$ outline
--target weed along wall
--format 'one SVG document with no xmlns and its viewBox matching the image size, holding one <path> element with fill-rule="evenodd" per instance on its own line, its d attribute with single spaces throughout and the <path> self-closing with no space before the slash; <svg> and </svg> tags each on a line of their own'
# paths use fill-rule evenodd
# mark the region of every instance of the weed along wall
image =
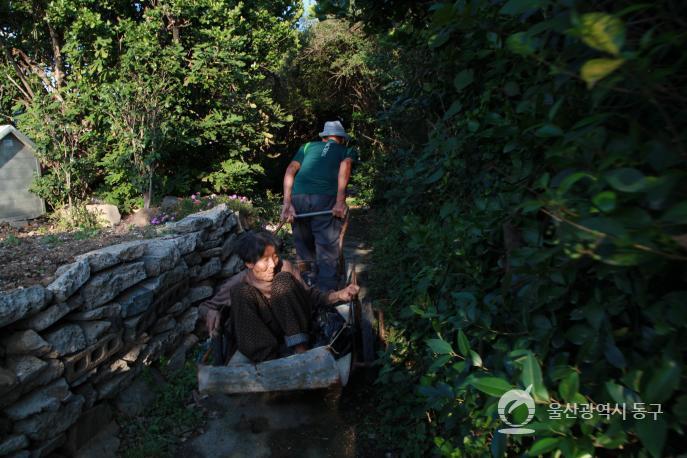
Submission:
<svg viewBox="0 0 687 458">
<path fill-rule="evenodd" d="M 221 205 L 210 210 L 191 215 L 172 225 L 167 225 L 160 237 L 114 245 L 78 256 L 74 263 L 60 267 L 53 282 L 46 287 L 36 286 L 0 292 L 0 455 L 44 456 L 57 449 L 72 455 L 101 429 L 111 423 L 113 411 L 111 404 L 145 366 L 165 356 L 168 365 L 183 367 L 186 351 L 199 340 L 194 331 L 203 327 L 198 321 L 198 303 L 212 294 L 216 284 L 240 271 L 241 262 L 234 252 L 238 233 L 243 230 L 236 214 Z"/>
</svg>

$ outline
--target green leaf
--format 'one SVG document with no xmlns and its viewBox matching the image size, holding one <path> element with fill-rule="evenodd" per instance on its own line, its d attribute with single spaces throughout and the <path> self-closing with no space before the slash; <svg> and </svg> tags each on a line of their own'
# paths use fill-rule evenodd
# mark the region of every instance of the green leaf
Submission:
<svg viewBox="0 0 687 458">
<path fill-rule="evenodd" d="M 469 342 L 462 330 L 459 330 L 458 333 L 457 339 L 458 343 L 459 351 L 462 356 L 466 357 L 470 354 L 470 350 L 471 350 Z"/>
<path fill-rule="evenodd" d="M 474 79 L 474 72 L 470 69 L 466 69 L 458 73 L 454 79 L 454 85 L 457 91 L 460 92 L 472 83 Z"/>
<path fill-rule="evenodd" d="M 425 315 L 425 311 L 419 306 L 415 304 L 411 304 L 409 308 L 412 312 L 422 317 L 423 316 Z"/>
<path fill-rule="evenodd" d="M 585 227 L 601 233 L 607 235 L 618 237 L 623 237 L 627 235 L 627 231 L 623 224 L 617 219 L 613 219 L 609 217 L 601 216 L 586 218 L 579 221 L 579 224 Z"/>
<path fill-rule="evenodd" d="M 451 355 L 441 355 L 432 363 L 428 370 L 429 373 L 437 372 L 435 371 L 448 363 L 451 359 Z"/>
<path fill-rule="evenodd" d="M 674 206 L 664 213 L 660 219 L 663 222 L 679 224 L 687 224 L 687 202 L 682 202 Z"/>
<path fill-rule="evenodd" d="M 513 388 L 506 380 L 498 377 L 482 377 L 473 379 L 470 384 L 478 390 L 491 396 L 498 397 L 502 395 Z"/>
<path fill-rule="evenodd" d="M 665 420 L 659 416 L 654 420 L 652 416 L 647 416 L 642 420 L 636 422 L 636 432 L 647 451 L 655 458 L 662 456 L 662 453 L 667 435 L 667 426 Z"/>
<path fill-rule="evenodd" d="M 545 454 L 552 451 L 556 449 L 561 439 L 559 438 L 543 438 L 536 441 L 528 451 L 528 455 L 533 456 L 537 456 Z"/>
<path fill-rule="evenodd" d="M 443 168 L 439 167 L 438 169 L 427 178 L 424 180 L 425 184 L 430 184 L 434 183 L 443 177 L 444 173 L 444 172 Z"/>
<path fill-rule="evenodd" d="M 673 412 L 678 419 L 683 423 L 687 422 L 687 395 L 683 395 L 678 397 L 676 402 L 673 407 Z"/>
<path fill-rule="evenodd" d="M 579 391 L 579 376 L 577 372 L 573 371 L 568 375 L 562 379 L 559 385 L 559 393 L 565 401 L 570 402 L 573 398 Z"/>
<path fill-rule="evenodd" d="M 643 393 L 644 400 L 649 403 L 660 403 L 665 401 L 670 398 L 672 394 L 679 385 L 681 369 L 679 365 L 673 360 L 664 360 L 661 365 L 654 371 L 652 376 L 647 383 Z"/>
<path fill-rule="evenodd" d="M 481 358 L 479 354 L 473 350 L 470 350 L 469 354 L 472 362 L 473 366 L 478 367 L 482 367 L 483 363 Z"/>
<path fill-rule="evenodd" d="M 462 106 L 461 102 L 456 100 L 457 101 L 454 101 L 446 112 L 443 117 L 444 120 L 447 120 L 451 118 L 459 112 L 461 111 L 462 107 Z"/>
<path fill-rule="evenodd" d="M 525 214 L 535 212 L 539 210 L 542 207 L 543 203 L 537 200 L 528 200 L 524 202 L 523 202 L 520 206 Z"/>
<path fill-rule="evenodd" d="M 624 369 L 626 366 L 626 361 L 624 355 L 611 339 L 609 339 L 604 347 L 604 355 L 609 362 L 614 366 L 620 369 Z"/>
<path fill-rule="evenodd" d="M 537 0 L 508 0 L 504 6 L 499 10 L 500 14 L 516 16 L 521 14 L 529 10 L 542 7 L 542 6 L 546 5 L 547 1 Z"/>
<path fill-rule="evenodd" d="M 541 402 L 546 402 L 549 400 L 549 396 L 544 384 L 540 366 L 533 353 L 529 352 L 525 357 L 523 361 L 523 366 L 521 376 L 521 380 L 524 386 L 532 385 L 533 387 L 531 392 L 535 400 Z"/>
<path fill-rule="evenodd" d="M 646 252 L 633 249 L 623 249 L 616 247 L 615 251 L 610 255 L 605 255 L 600 259 L 603 263 L 615 266 L 633 266 L 648 262 L 655 259 L 654 255 Z"/>
<path fill-rule="evenodd" d="M 428 40 L 428 44 L 430 48 L 437 48 L 445 44 L 449 40 L 450 36 L 450 32 L 446 29 L 443 29 L 437 33 L 432 35 Z"/>
<path fill-rule="evenodd" d="M 503 89 L 505 94 L 509 97 L 513 97 L 521 93 L 518 84 L 512 81 L 508 81 L 504 86 Z"/>
<path fill-rule="evenodd" d="M 643 191 L 646 187 L 646 180 L 644 174 L 638 170 L 633 168 L 621 168 L 619 169 L 613 170 L 605 174 L 605 178 L 611 187 L 619 191 L 631 193 Z"/>
<path fill-rule="evenodd" d="M 535 131 L 535 135 L 538 137 L 545 138 L 557 137 L 563 135 L 563 132 L 561 128 L 553 124 L 549 123 L 545 124 Z"/>
<path fill-rule="evenodd" d="M 518 55 L 527 56 L 533 54 L 538 47 L 538 41 L 525 32 L 519 32 L 509 36 L 506 41 L 506 44 L 509 50 Z"/>
<path fill-rule="evenodd" d="M 623 22 L 619 19 L 609 14 L 596 12 L 582 15 L 580 19 L 580 25 L 578 31 L 583 42 L 594 49 L 607 52 L 613 55 L 618 55 L 625 41 L 625 28 Z"/>
<path fill-rule="evenodd" d="M 593 204 L 600 210 L 604 212 L 610 212 L 614 210 L 616 206 L 616 194 L 612 191 L 604 191 L 594 196 L 592 199 Z"/>
<path fill-rule="evenodd" d="M 587 83 L 587 87 L 591 89 L 596 83 L 607 76 L 612 73 L 624 63 L 624 59 L 597 58 L 586 61 L 582 66 L 580 70 L 580 77 Z"/>
<path fill-rule="evenodd" d="M 588 178 L 592 180 L 592 181 L 596 181 L 596 177 L 587 172 L 574 172 L 567 176 L 561 183 L 558 188 L 558 192 L 561 194 L 565 194 L 574 184 L 584 178 Z"/>
<path fill-rule="evenodd" d="M 450 344 L 442 339 L 428 339 L 426 343 L 431 349 L 434 353 L 441 354 L 450 354 L 454 352 Z"/>
<path fill-rule="evenodd" d="M 456 302 L 455 306 L 462 308 L 473 306 L 477 305 L 477 300 L 473 292 L 467 291 L 459 291 L 451 294 L 451 296 L 454 300 Z"/>
<path fill-rule="evenodd" d="M 620 404 L 624 403 L 629 405 L 635 402 L 639 402 L 641 401 L 635 392 L 624 386 L 620 384 L 616 383 L 612 381 L 607 381 L 605 384 L 605 388 L 611 397 L 616 403 Z"/>
</svg>

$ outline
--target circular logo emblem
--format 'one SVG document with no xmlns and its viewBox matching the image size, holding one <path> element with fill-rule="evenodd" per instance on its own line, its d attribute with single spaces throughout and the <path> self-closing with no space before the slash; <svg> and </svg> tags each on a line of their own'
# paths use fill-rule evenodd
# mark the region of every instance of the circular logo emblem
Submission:
<svg viewBox="0 0 687 458">
<path fill-rule="evenodd" d="M 529 385 L 526 390 L 514 389 L 503 394 L 499 400 L 498 405 L 498 413 L 501 420 L 512 428 L 500 428 L 499 432 L 506 434 L 530 434 L 535 432 L 533 429 L 521 427 L 531 422 L 535 412 L 535 403 L 530 393 L 533 385 Z M 528 414 L 527 418 L 521 423 L 516 423 L 512 421 L 510 415 L 514 410 L 524 405 L 527 408 Z"/>
</svg>

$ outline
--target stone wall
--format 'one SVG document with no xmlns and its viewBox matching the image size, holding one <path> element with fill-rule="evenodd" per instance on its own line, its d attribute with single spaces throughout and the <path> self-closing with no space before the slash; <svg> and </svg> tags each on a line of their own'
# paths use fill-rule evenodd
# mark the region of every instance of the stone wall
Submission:
<svg viewBox="0 0 687 458">
<path fill-rule="evenodd" d="M 194 331 L 203 327 L 198 321 L 198 303 L 212 295 L 216 284 L 238 272 L 242 264 L 234 251 L 238 234 L 243 230 L 236 214 L 221 205 L 210 210 L 191 215 L 172 225 L 166 225 L 158 238 L 127 242 L 77 256 L 74 263 L 60 267 L 53 282 L 46 287 L 38 285 L 0 293 L 0 456 L 46 456 L 56 449 L 71 456 L 100 428 L 105 427 L 112 417 L 108 402 L 129 385 L 143 367 L 166 356 L 171 366 L 182 367 L 186 351 L 199 341 Z"/>
</svg>

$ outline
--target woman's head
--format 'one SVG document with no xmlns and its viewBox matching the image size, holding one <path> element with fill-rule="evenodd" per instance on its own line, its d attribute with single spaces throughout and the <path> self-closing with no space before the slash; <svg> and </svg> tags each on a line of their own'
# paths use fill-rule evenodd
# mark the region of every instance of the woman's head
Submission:
<svg viewBox="0 0 687 458">
<path fill-rule="evenodd" d="M 247 233 L 240 241 L 240 245 L 238 250 L 238 254 L 245 264 L 257 279 L 265 281 L 271 281 L 275 274 L 276 269 L 279 263 L 279 259 L 277 251 L 277 245 L 275 239 L 268 233 L 263 232 L 259 233 Z"/>
</svg>

